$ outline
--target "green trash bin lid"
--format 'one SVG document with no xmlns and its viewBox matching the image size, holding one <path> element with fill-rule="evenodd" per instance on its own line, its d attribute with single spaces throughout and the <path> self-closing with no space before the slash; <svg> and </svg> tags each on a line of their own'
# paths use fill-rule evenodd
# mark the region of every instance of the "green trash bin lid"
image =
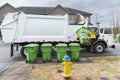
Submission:
<svg viewBox="0 0 120 80">
<path fill-rule="evenodd" d="M 67 44 L 63 43 L 59 43 L 55 46 L 58 47 L 67 47 Z"/>
<path fill-rule="evenodd" d="M 77 43 L 70 43 L 69 46 L 69 50 L 72 51 L 79 51 L 80 49 L 80 45 Z"/>
<path fill-rule="evenodd" d="M 79 47 L 81 46 L 77 43 L 70 43 L 69 46 L 74 46 Z"/>
<path fill-rule="evenodd" d="M 45 43 L 40 46 L 42 47 L 52 47 L 52 44 L 50 43 Z"/>
<path fill-rule="evenodd" d="M 65 54 L 67 50 L 67 44 L 63 43 L 58 43 L 56 46 L 56 50 L 57 54 L 60 53 L 61 53 Z M 63 58 L 63 57 L 62 56 L 62 58 Z"/>
<path fill-rule="evenodd" d="M 52 44 L 50 43 L 45 43 L 41 45 L 41 48 L 52 48 Z"/>
<path fill-rule="evenodd" d="M 51 52 L 52 50 L 52 44 L 50 43 L 45 43 L 41 45 L 41 48 L 42 52 Z"/>
<path fill-rule="evenodd" d="M 27 44 L 29 45 L 25 45 L 25 47 L 38 47 L 40 45 L 36 44 Z"/>
</svg>

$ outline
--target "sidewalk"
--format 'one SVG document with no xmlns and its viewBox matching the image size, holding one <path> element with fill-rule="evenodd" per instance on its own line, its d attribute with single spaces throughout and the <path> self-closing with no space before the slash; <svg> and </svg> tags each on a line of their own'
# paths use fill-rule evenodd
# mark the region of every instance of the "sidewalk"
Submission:
<svg viewBox="0 0 120 80">
<path fill-rule="evenodd" d="M 33 64 L 26 64 L 25 61 L 19 61 L 17 62 L 16 62 L 10 65 L 5 71 L 0 74 L 0 80 L 27 80 L 27 79 L 29 75 L 29 73 L 31 73 L 32 68 Z"/>
</svg>

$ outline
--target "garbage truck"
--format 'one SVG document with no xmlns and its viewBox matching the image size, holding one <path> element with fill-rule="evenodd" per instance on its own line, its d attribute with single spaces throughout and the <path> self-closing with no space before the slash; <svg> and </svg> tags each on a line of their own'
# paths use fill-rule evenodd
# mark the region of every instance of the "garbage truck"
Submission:
<svg viewBox="0 0 120 80">
<path fill-rule="evenodd" d="M 74 25 L 69 24 L 69 15 L 67 14 L 63 16 L 47 15 L 38 15 L 26 14 L 23 12 L 17 12 L 15 13 L 8 13 L 5 17 L 0 27 L 2 35 L 2 41 L 5 43 L 9 43 L 11 44 L 11 48 L 10 50 L 11 58 L 14 54 L 14 48 L 17 52 L 18 51 L 20 46 L 21 48 L 20 52 L 23 57 L 25 57 L 24 48 L 24 46 L 31 43 L 35 43 L 40 45 L 44 43 L 51 43 L 53 47 L 54 46 L 58 43 L 68 43 L 66 44 L 73 43 L 79 43 L 81 47 L 82 48 L 86 48 L 95 53 L 101 53 L 106 49 L 104 48 L 112 47 L 110 48 L 115 48 L 115 46 L 112 41 L 113 41 L 113 33 L 111 28 L 102 28 L 98 30 L 98 35 L 93 31 L 91 31 L 96 29 L 96 27 L 90 27 L 86 26 L 87 22 L 88 22 L 87 19 L 82 22 L 82 24 Z M 109 31 L 107 33 L 103 33 L 107 30 Z M 110 35 L 110 39 L 108 38 Z"/>
</svg>

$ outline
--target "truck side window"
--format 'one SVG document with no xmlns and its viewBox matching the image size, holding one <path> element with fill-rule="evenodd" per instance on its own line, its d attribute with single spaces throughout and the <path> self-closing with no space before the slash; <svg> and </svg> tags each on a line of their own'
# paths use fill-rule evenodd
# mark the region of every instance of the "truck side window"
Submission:
<svg viewBox="0 0 120 80">
<path fill-rule="evenodd" d="M 100 33 L 103 33 L 103 28 L 101 28 L 100 31 Z"/>
<path fill-rule="evenodd" d="M 112 32 L 111 28 L 105 28 L 105 29 L 104 33 L 107 34 L 112 34 Z"/>
</svg>

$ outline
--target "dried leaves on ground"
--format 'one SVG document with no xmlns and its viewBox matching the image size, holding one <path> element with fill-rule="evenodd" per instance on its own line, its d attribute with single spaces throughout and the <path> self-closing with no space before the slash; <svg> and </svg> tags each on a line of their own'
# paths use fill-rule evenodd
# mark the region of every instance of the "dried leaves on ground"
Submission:
<svg viewBox="0 0 120 80">
<path fill-rule="evenodd" d="M 94 80 L 99 80 L 101 76 L 102 77 L 107 77 L 111 80 L 117 80 L 113 77 L 119 75 L 120 77 L 120 57 L 94 57 L 90 58 L 87 58 L 83 59 L 83 62 L 82 59 L 78 62 L 73 62 L 73 64 L 71 68 L 72 76 L 70 79 L 71 80 L 85 80 L 86 77 L 90 77 Z M 52 62 L 48 63 L 41 63 L 35 64 L 31 73 L 28 80 L 65 80 L 63 76 L 62 77 L 63 69 L 63 68 L 60 63 L 55 62 Z"/>
</svg>

